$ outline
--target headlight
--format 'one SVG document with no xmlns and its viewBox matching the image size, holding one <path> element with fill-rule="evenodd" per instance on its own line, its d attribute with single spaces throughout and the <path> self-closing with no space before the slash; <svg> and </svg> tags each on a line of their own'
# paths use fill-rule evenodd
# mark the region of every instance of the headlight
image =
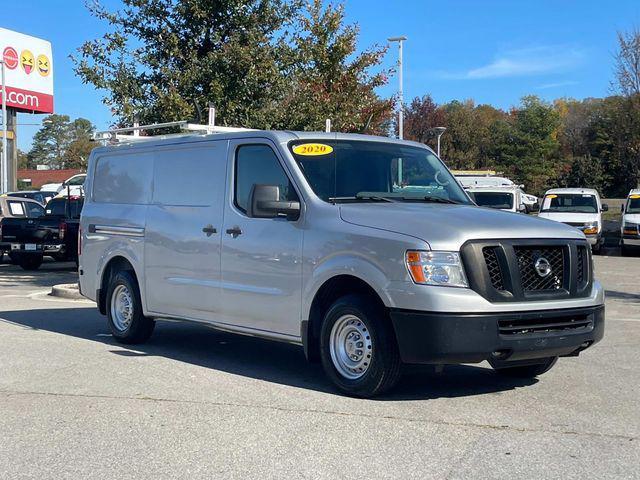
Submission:
<svg viewBox="0 0 640 480">
<path fill-rule="evenodd" d="M 459 287 L 468 287 L 467 279 L 461 262 L 459 253 L 455 252 L 439 251 L 408 251 L 406 254 L 406 263 L 410 274 L 414 282 L 420 284 Z"/>
<path fill-rule="evenodd" d="M 630 235 L 637 235 L 638 233 L 638 225 L 634 223 L 626 222 L 624 222 L 623 227 L 623 234 Z"/>
<path fill-rule="evenodd" d="M 598 224 L 597 222 L 593 222 L 591 223 L 586 223 L 582 228 L 583 233 L 586 235 L 594 235 L 598 233 Z"/>
</svg>

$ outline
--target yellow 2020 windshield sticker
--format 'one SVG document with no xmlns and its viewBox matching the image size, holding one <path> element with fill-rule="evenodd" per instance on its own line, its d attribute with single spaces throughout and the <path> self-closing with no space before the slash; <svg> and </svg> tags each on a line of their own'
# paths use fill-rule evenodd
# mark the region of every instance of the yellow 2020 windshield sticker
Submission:
<svg viewBox="0 0 640 480">
<path fill-rule="evenodd" d="M 293 147 L 293 152 L 298 155 L 305 156 L 318 156 L 327 155 L 333 152 L 333 148 L 329 145 L 317 143 L 305 143 Z"/>
</svg>

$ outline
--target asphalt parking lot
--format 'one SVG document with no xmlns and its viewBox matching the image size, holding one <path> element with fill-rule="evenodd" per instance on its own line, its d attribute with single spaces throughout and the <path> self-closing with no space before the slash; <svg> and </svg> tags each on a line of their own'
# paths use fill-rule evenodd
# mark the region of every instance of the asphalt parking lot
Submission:
<svg viewBox="0 0 640 480">
<path fill-rule="evenodd" d="M 74 281 L 73 264 L 46 263 L 39 272 L 28 273 L 7 264 L 0 265 L 0 478 L 391 478 L 454 479 L 487 478 L 640 478 L 640 258 L 596 257 L 596 273 L 607 289 L 607 326 L 604 340 L 578 357 L 561 359 L 555 368 L 535 382 L 499 379 L 486 365 L 446 366 L 442 375 L 431 371 L 410 371 L 393 394 L 374 400 L 358 400 L 337 395 L 317 365 L 306 364 L 300 348 L 214 331 L 205 327 L 161 322 L 149 343 L 131 348 L 114 343 L 104 320 L 91 302 L 64 300 L 48 296 L 50 285 Z"/>
</svg>

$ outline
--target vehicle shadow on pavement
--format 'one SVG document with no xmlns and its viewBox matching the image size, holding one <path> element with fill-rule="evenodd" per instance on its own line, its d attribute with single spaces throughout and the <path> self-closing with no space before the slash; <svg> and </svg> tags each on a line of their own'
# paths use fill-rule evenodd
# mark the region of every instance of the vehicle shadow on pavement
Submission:
<svg viewBox="0 0 640 480">
<path fill-rule="evenodd" d="M 18 287 L 25 286 L 25 277 L 28 277 L 28 283 L 29 287 L 51 287 L 52 284 L 59 283 L 68 283 L 73 280 L 77 282 L 77 268 L 74 262 L 56 262 L 51 259 L 46 259 L 38 271 L 31 271 L 23 270 L 21 267 L 9 264 L 5 258 L 5 262 L 0 264 L 0 285 L 5 286 L 14 286 Z"/>
<path fill-rule="evenodd" d="M 218 331 L 201 325 L 172 322 L 158 322 L 153 335 L 147 343 L 129 346 L 120 344 L 111 336 L 104 317 L 100 315 L 94 307 L 80 308 L 43 309 L 0 312 L 0 320 L 27 328 L 52 332 L 114 346 L 113 354 L 134 359 L 138 357 L 157 356 L 225 372 L 275 383 L 327 393 L 338 394 L 325 376 L 320 365 L 307 363 L 301 347 Z M 446 366 L 443 374 L 436 374 L 431 366 L 410 367 L 393 393 L 375 399 L 382 401 L 407 400 L 419 400 L 498 393 L 533 384 L 537 380 L 516 380 L 499 377 L 489 368 L 466 365 Z"/>
<path fill-rule="evenodd" d="M 605 290 L 605 297 L 608 299 L 624 300 L 626 301 L 640 303 L 640 294 L 609 290 Z"/>
</svg>

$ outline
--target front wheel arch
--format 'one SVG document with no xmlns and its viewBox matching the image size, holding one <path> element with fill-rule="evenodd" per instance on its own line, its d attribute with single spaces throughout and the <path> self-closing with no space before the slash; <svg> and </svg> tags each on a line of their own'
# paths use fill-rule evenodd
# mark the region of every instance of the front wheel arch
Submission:
<svg viewBox="0 0 640 480">
<path fill-rule="evenodd" d="M 303 322 L 301 334 L 306 357 L 311 362 L 316 363 L 320 361 L 320 334 L 322 326 L 322 322 L 325 314 L 335 301 L 344 296 L 352 294 L 358 294 L 366 296 L 378 308 L 386 310 L 386 306 L 373 287 L 363 280 L 355 276 L 343 274 L 335 276 L 325 281 L 317 291 L 313 299 L 309 313 L 308 320 Z"/>
</svg>

